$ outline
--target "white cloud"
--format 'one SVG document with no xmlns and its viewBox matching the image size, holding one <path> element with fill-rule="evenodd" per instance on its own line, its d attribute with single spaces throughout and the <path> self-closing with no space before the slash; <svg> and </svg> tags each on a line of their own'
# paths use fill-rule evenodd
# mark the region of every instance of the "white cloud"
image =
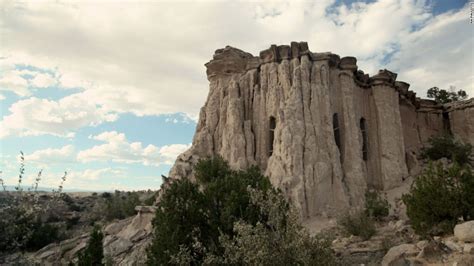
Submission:
<svg viewBox="0 0 474 266">
<path fill-rule="evenodd" d="M 99 169 L 87 169 L 79 171 L 71 171 L 68 175 L 65 185 L 65 189 L 78 189 L 88 191 L 104 191 L 123 190 L 121 191 L 139 190 L 158 189 L 161 184 L 161 176 L 138 176 L 130 173 L 123 169 L 105 168 L 101 168 Z M 133 182 L 127 181 L 127 178 L 133 177 Z"/>
<path fill-rule="evenodd" d="M 15 111 L 1 122 L 0 137 L 17 133 L 21 135 L 41 134 L 66 135 L 83 126 L 114 120 L 113 114 L 131 112 L 139 116 L 185 112 L 189 118 L 196 118 L 207 94 L 208 85 L 203 64 L 211 58 L 214 50 L 228 44 L 256 54 L 273 43 L 286 44 L 294 40 L 307 40 L 311 49 L 317 52 L 332 51 L 343 56 L 350 55 L 358 57 L 360 69 L 373 75 L 378 69 L 386 67 L 400 73 L 399 79 L 408 82 L 422 97 L 430 86 L 445 88 L 451 85 L 467 90 L 473 96 L 473 33 L 465 14 L 467 7 L 457 12 L 434 16 L 429 9 L 429 0 L 380 0 L 368 3 L 361 2 L 348 5 L 334 0 L 316 1 L 233 2 L 148 2 L 144 3 L 122 2 L 89 2 L 75 3 L 58 1 L 39 4 L 24 2 L 5 1 L 0 4 L 4 12 L 0 19 L 4 36 L 0 58 L 0 66 L 5 74 L 0 77 L 0 90 L 10 90 L 23 97 L 31 94 L 27 86 L 47 87 L 58 83 L 61 87 L 83 87 L 84 91 L 73 96 L 81 106 L 70 108 L 60 104 L 68 98 L 53 102 L 33 98 L 21 101 L 10 107 Z M 29 70 L 15 71 L 15 66 L 20 64 L 33 66 L 55 72 L 51 74 Z M 179 123 L 180 119 L 169 118 L 168 123 Z M 33 104 L 43 104 L 38 113 Z M 24 74 L 33 75 L 32 79 L 24 79 Z M 62 113 L 71 113 L 70 119 Z M 391 55 L 393 60 L 386 61 Z"/>
<path fill-rule="evenodd" d="M 28 88 L 28 83 L 27 79 L 24 78 L 19 75 L 21 73 L 18 71 L 6 71 L 0 78 L 0 90 L 5 91 L 10 91 L 20 96 L 27 96 L 31 94 Z"/>
<path fill-rule="evenodd" d="M 64 137 L 70 137 L 74 136 L 74 131 L 81 127 L 95 125 L 108 121 L 113 121 L 117 119 L 117 115 L 106 111 L 102 108 L 98 107 L 81 93 L 68 96 L 57 101 L 37 98 L 33 97 L 16 102 L 9 108 L 10 114 L 4 117 L 0 122 L 0 139 L 12 135 L 22 136 L 48 134 Z"/>
<path fill-rule="evenodd" d="M 449 20 L 448 16 L 440 16 L 434 21 L 424 0 L 380 0 L 372 3 L 336 4 L 334 0 L 319 1 L 237 2 L 134 2 L 90 2 L 74 3 L 57 1 L 40 4 L 4 2 L 2 21 L 5 38 L 3 48 L 6 60 L 57 70 L 60 83 L 68 87 L 87 85 L 85 94 L 108 110 L 118 112 L 132 112 L 138 115 L 144 115 L 183 112 L 196 116 L 205 99 L 208 85 L 203 64 L 211 58 L 214 50 L 230 44 L 256 54 L 273 43 L 286 44 L 293 40 L 307 40 L 314 51 L 332 51 L 340 54 L 357 56 L 363 69 L 371 73 L 384 66 L 383 59 L 391 53 L 401 56 L 398 66 L 402 72 L 405 67 L 416 70 L 424 63 L 406 59 L 402 53 L 414 53 L 418 46 L 407 46 L 409 39 L 418 33 L 420 39 L 428 40 L 432 34 L 439 34 L 440 40 L 454 34 L 457 39 L 472 40 L 472 34 L 440 31 L 430 24 Z M 449 74 L 436 66 L 458 67 L 455 62 L 433 61 L 428 75 L 443 75 L 449 80 L 459 80 L 464 73 L 453 71 Z M 436 59 L 447 55 L 457 47 L 472 53 L 471 49 L 449 42 L 444 42 L 436 46 L 436 52 L 422 51 Z M 417 76 L 415 71 L 406 82 L 429 82 L 429 76 Z M 436 32 L 425 30 L 430 28 Z"/>
<path fill-rule="evenodd" d="M 0 101 L 5 100 L 6 99 L 4 95 L 2 94 L 0 94 Z"/>
<path fill-rule="evenodd" d="M 182 144 L 173 144 L 164 146 L 159 148 L 151 144 L 144 147 L 141 142 L 129 142 L 126 138 L 125 134 L 114 131 L 104 132 L 96 136 L 91 136 L 92 139 L 107 143 L 98 145 L 86 150 L 80 151 L 77 156 L 77 159 L 82 162 L 101 161 L 110 161 L 129 164 L 132 163 L 137 163 L 145 165 L 152 165 L 157 166 L 161 164 L 172 164 L 178 155 L 190 147 L 190 144 L 186 145 Z"/>
<path fill-rule="evenodd" d="M 474 57 L 474 38 L 472 27 L 467 21 L 465 9 L 458 11 L 444 14 L 431 18 L 423 28 L 418 31 L 408 35 L 400 41 L 400 52 L 395 55 L 393 60 L 389 65 L 400 73 L 399 78 L 412 84 L 411 88 L 418 92 L 420 96 L 425 97 L 425 91 L 430 88 L 436 86 L 447 89 L 451 86 L 466 90 L 470 96 L 474 96 L 474 67 L 473 63 Z"/>
<path fill-rule="evenodd" d="M 190 148 L 190 144 L 173 144 L 169 145 L 166 145 L 160 148 L 159 152 L 161 156 L 165 159 L 165 163 L 168 164 L 173 164 L 176 159 L 176 157 L 185 151 Z"/>
<path fill-rule="evenodd" d="M 119 169 L 106 168 L 103 168 L 99 169 L 86 169 L 82 171 L 76 172 L 71 172 L 70 176 L 70 179 L 79 179 L 89 181 L 97 180 L 101 178 L 102 177 L 108 176 L 112 176 L 115 178 L 119 177 L 123 177 L 125 176 L 125 172 L 123 170 Z"/>
<path fill-rule="evenodd" d="M 49 73 L 44 73 L 37 70 L 21 69 L 22 70 L 17 69 L 15 64 L 6 59 L 0 59 L 0 69 L 2 70 L 0 73 L 0 91 L 10 91 L 21 97 L 31 96 L 32 92 L 31 88 L 45 88 L 58 84 L 57 78 L 53 75 Z"/>
<path fill-rule="evenodd" d="M 171 123 L 176 124 L 181 123 L 186 124 L 197 123 L 198 117 L 199 116 L 191 116 L 187 114 L 183 113 L 178 113 L 176 114 L 168 115 L 168 116 L 165 120 L 166 123 Z"/>
<path fill-rule="evenodd" d="M 25 160 L 27 163 L 31 162 L 42 165 L 47 167 L 53 164 L 63 163 L 68 162 L 72 162 L 74 159 L 73 155 L 74 153 L 74 147 L 71 145 L 67 145 L 57 149 L 50 148 L 34 151 L 33 153 L 25 155 Z"/>
<path fill-rule="evenodd" d="M 31 81 L 31 85 L 36 86 L 34 87 L 46 88 L 55 85 L 57 82 L 55 78 L 51 75 L 47 73 L 38 73 Z"/>
</svg>

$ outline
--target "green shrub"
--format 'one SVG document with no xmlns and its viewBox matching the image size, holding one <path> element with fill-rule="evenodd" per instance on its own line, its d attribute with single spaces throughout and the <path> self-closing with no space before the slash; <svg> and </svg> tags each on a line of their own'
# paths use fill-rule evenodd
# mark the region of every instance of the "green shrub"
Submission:
<svg viewBox="0 0 474 266">
<path fill-rule="evenodd" d="M 264 177 L 257 168 L 253 167 L 243 171 L 233 171 L 222 158 L 218 157 L 206 160 L 200 160 L 195 168 L 197 184 L 186 179 L 175 180 L 165 192 L 160 200 L 154 223 L 155 234 L 153 243 L 148 252 L 148 265 L 168 264 L 172 256 L 178 254 L 182 248 L 189 250 L 193 263 L 202 263 L 205 253 L 221 254 L 223 250 L 219 243 L 220 231 L 225 234 L 232 235 L 234 222 L 242 220 L 255 224 L 259 218 L 258 208 L 250 203 L 250 196 L 247 190 L 248 187 L 257 188 L 261 190 L 267 190 L 272 188 L 268 178 Z M 200 245 L 194 245 L 196 241 Z"/>
<path fill-rule="evenodd" d="M 442 233 L 450 233 L 460 217 L 468 220 L 474 218 L 474 210 L 473 206 L 474 200 L 474 177 L 470 169 L 465 167 L 460 167 L 457 163 L 445 169 L 441 163 L 436 164 L 430 163 L 430 165 L 421 175 L 417 177 L 412 185 L 408 194 L 403 195 L 402 199 L 407 208 L 407 214 L 410 219 L 414 230 L 421 235 L 434 235 Z"/>
<path fill-rule="evenodd" d="M 30 250 L 36 250 L 54 242 L 61 240 L 63 236 L 58 226 L 47 223 L 39 218 L 44 213 L 34 208 L 29 208 L 28 206 L 27 199 L 23 198 L 20 203 L 16 200 L 14 204 L 8 207 L 4 207 L 0 208 L 0 251 Z"/>
<path fill-rule="evenodd" d="M 173 180 L 162 195 L 153 223 L 154 229 L 154 239 L 147 251 L 148 265 L 161 265 L 176 264 L 180 265 L 221 264 L 240 264 L 263 262 L 267 265 L 286 265 L 303 261 L 328 261 L 333 258 L 329 244 L 321 239 L 310 237 L 298 223 L 298 219 L 290 216 L 290 206 L 283 196 L 274 189 L 268 179 L 255 166 L 242 171 L 233 171 L 221 157 L 199 161 L 195 168 L 196 176 L 196 184 L 187 179 Z M 251 240 L 253 235 L 263 241 L 268 240 L 264 246 L 260 246 L 262 253 L 248 246 L 240 246 L 239 241 L 247 242 Z M 278 260 L 288 262 L 284 264 L 278 264 Z M 253 258 L 247 260 L 244 255 Z M 242 260 L 235 257 L 242 255 Z M 263 254 L 264 247 L 267 252 Z"/>
<path fill-rule="evenodd" d="M 379 219 L 388 216 L 389 212 L 390 205 L 387 200 L 381 197 L 377 191 L 372 191 L 368 190 L 365 194 L 365 213 L 366 215 L 375 219 Z"/>
<path fill-rule="evenodd" d="M 364 212 L 361 211 L 354 214 L 348 214 L 344 216 L 338 220 L 338 224 L 343 230 L 346 234 L 351 235 L 360 236 L 362 239 L 367 240 L 371 238 L 376 232 L 374 220 L 370 217 Z"/>
<path fill-rule="evenodd" d="M 104 257 L 103 250 L 103 234 L 99 226 L 95 226 L 92 231 L 87 245 L 84 251 L 79 254 L 78 261 L 78 266 L 91 266 L 104 265 L 103 261 Z"/>
<path fill-rule="evenodd" d="M 178 254 L 181 246 L 192 248 L 196 239 L 207 244 L 206 236 L 208 236 L 210 225 L 206 222 L 209 215 L 205 202 L 204 195 L 200 192 L 197 184 L 193 183 L 187 179 L 182 179 L 173 182 L 160 201 L 153 224 L 154 228 L 154 238 L 152 244 L 147 252 L 147 265 L 168 265 L 172 256 Z M 192 261 L 202 261 L 204 255 L 202 251 L 195 249 L 192 254 Z"/>
<path fill-rule="evenodd" d="M 38 185 L 41 179 L 42 170 L 39 171 L 32 186 L 25 190 L 23 184 L 25 169 L 25 161 L 24 154 L 20 151 L 20 168 L 18 178 L 18 183 L 15 187 L 15 191 L 12 192 L 8 191 L 3 187 L 4 191 L 0 201 L 0 253 L 5 252 L 11 252 L 37 249 L 42 247 L 55 241 L 61 240 L 62 235 L 59 231 L 59 227 L 49 224 L 44 223 L 56 217 L 49 212 L 55 207 L 58 200 L 62 198 L 62 186 L 66 178 L 67 172 L 61 179 L 61 184 L 57 190 L 53 192 L 52 199 L 47 196 L 47 203 L 44 207 L 39 204 L 39 200 L 45 195 L 41 196 L 37 192 Z M 5 186 L 2 181 L 2 186 Z"/>
<path fill-rule="evenodd" d="M 296 210 L 290 207 L 288 203 L 281 193 L 270 190 L 265 192 L 260 190 L 253 189 L 249 189 L 252 203 L 259 207 L 260 214 L 266 218 L 256 224 L 252 224 L 242 221 L 234 223 L 234 237 L 225 234 L 221 234 L 219 242 L 225 250 L 221 256 L 210 255 L 205 258 L 205 265 L 337 265 L 337 261 L 331 248 L 331 240 L 328 236 L 324 235 L 311 236 L 305 228 L 300 224 L 299 216 Z"/>
<path fill-rule="evenodd" d="M 31 235 L 26 243 L 25 248 L 32 251 L 37 250 L 51 243 L 58 241 L 62 239 L 59 229 L 57 226 L 49 224 L 44 224 L 40 221 L 33 224 L 32 229 Z"/>
<path fill-rule="evenodd" d="M 157 193 L 152 193 L 152 195 L 145 199 L 143 202 L 145 206 L 153 206 L 155 203 L 157 197 Z"/>
<path fill-rule="evenodd" d="M 433 137 L 429 139 L 430 146 L 422 149 L 422 154 L 421 154 L 423 158 L 435 161 L 442 158 L 446 158 L 461 165 L 469 164 L 472 151 L 472 144 L 464 144 L 456 140 L 453 136 L 449 135 L 442 135 L 444 136 Z"/>
<path fill-rule="evenodd" d="M 30 238 L 33 230 L 33 222 L 35 218 L 33 213 L 27 211 L 22 207 L 17 208 L 13 205 L 9 208 L 4 208 L 0 209 L 0 251 L 11 251 L 19 249 L 25 249 L 26 243 Z"/>
<path fill-rule="evenodd" d="M 102 196 L 104 199 L 104 208 L 105 216 L 106 220 L 110 221 L 114 219 L 123 219 L 127 217 L 135 215 L 135 207 L 141 204 L 139 197 L 137 192 L 127 192 L 115 191 L 114 195 L 109 193 L 107 194 L 103 193 Z"/>
<path fill-rule="evenodd" d="M 76 216 L 66 219 L 66 228 L 69 229 L 73 228 L 74 226 L 78 224 L 80 220 L 80 216 Z"/>
</svg>

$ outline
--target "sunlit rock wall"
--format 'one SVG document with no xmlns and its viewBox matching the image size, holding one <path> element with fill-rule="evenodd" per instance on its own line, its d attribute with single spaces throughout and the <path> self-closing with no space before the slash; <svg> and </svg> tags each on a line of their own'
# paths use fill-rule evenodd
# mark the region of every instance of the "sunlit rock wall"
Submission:
<svg viewBox="0 0 474 266">
<path fill-rule="evenodd" d="M 396 81 L 396 74 L 382 69 L 377 75 L 370 77 L 358 69 L 355 57 L 343 57 L 330 53 L 312 53 L 305 42 L 294 42 L 290 45 L 272 46 L 257 57 L 232 47 L 217 50 L 212 60 L 206 64 L 208 79 L 210 83 L 208 98 L 201 111 L 192 147 L 179 156 L 170 173 L 171 178 L 193 177 L 192 166 L 201 158 L 220 155 L 229 162 L 232 167 L 239 169 L 258 164 L 274 185 L 282 189 L 286 195 L 301 211 L 303 217 L 322 215 L 333 216 L 352 207 L 358 207 L 362 205 L 367 187 L 385 190 L 399 186 L 409 174 L 410 161 L 416 159 L 420 149 L 430 136 L 441 133 L 446 127 L 442 107 L 431 106 L 425 107 L 408 88 L 408 83 Z M 472 108 L 451 110 L 451 129 L 464 139 L 472 139 Z M 471 123 L 465 124 L 467 118 Z"/>
</svg>

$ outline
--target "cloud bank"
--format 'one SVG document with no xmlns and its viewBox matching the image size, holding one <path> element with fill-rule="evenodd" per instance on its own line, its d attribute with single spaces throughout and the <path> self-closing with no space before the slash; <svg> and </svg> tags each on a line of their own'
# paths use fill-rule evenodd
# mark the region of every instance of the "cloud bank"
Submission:
<svg viewBox="0 0 474 266">
<path fill-rule="evenodd" d="M 104 132 L 98 135 L 89 137 L 98 141 L 105 142 L 105 144 L 98 145 L 86 150 L 81 151 L 76 155 L 79 162 L 104 161 L 110 161 L 129 164 L 136 163 L 147 165 L 157 166 L 163 164 L 172 164 L 178 155 L 186 150 L 190 147 L 190 144 L 176 144 L 166 145 L 160 148 L 150 144 L 145 147 L 141 142 L 129 142 L 126 138 L 125 134 L 114 131 Z"/>
<path fill-rule="evenodd" d="M 42 87 L 57 83 L 64 87 L 81 87 L 85 90 L 75 97 L 92 100 L 105 113 L 130 112 L 140 116 L 184 112 L 195 118 L 207 95 L 207 83 L 203 64 L 210 59 L 215 49 L 231 45 L 256 54 L 273 43 L 286 44 L 293 40 L 307 40 L 313 52 L 331 51 L 343 55 L 357 56 L 361 69 L 373 74 L 380 68 L 388 67 L 400 73 L 400 78 L 412 84 L 414 89 L 423 97 L 428 88 L 435 85 L 446 89 L 451 85 L 467 90 L 473 96 L 472 80 L 473 34 L 464 9 L 433 16 L 427 1 L 417 0 L 381 0 L 369 3 L 360 2 L 349 5 L 331 0 L 317 1 L 237 2 L 218 1 L 212 2 L 104 2 L 100 1 L 77 3 L 59 1 L 38 4 L 24 2 L 6 1 L 1 4 L 4 11 L 1 20 L 4 37 L 0 65 L 7 69 L 13 69 L 0 78 L 0 88 L 8 89 L 21 96 L 28 96 L 28 85 Z M 26 81 L 14 67 L 18 65 L 30 65 L 52 71 L 54 75 L 38 75 Z"/>
</svg>

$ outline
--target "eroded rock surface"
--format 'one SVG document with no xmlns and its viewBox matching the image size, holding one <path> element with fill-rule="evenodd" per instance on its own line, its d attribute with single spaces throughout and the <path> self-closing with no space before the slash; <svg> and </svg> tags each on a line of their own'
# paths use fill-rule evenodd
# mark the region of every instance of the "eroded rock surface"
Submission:
<svg viewBox="0 0 474 266">
<path fill-rule="evenodd" d="M 234 168 L 245 168 L 251 165 L 258 165 L 270 178 L 272 183 L 283 190 L 288 198 L 300 209 L 302 217 L 333 216 L 352 207 L 361 207 L 365 190 L 369 187 L 384 190 L 392 189 L 400 186 L 409 174 L 416 174 L 420 169 L 418 161 L 420 150 L 430 137 L 451 131 L 465 142 L 473 142 L 473 101 L 447 106 L 439 105 L 432 101 L 418 99 L 415 93 L 408 90 L 410 84 L 396 80 L 397 74 L 384 70 L 371 77 L 358 69 L 356 57 L 341 57 L 331 53 L 312 53 L 305 42 L 292 42 L 291 45 L 272 46 L 257 57 L 230 46 L 217 50 L 212 60 L 206 64 L 208 79 L 210 83 L 208 98 L 201 111 L 192 147 L 178 157 L 170 173 L 170 178 L 193 177 L 192 168 L 200 158 L 220 155 Z"/>
<path fill-rule="evenodd" d="M 470 221 L 460 224 L 456 225 L 454 229 L 454 234 L 458 240 L 466 242 L 474 242 L 474 221 Z"/>
<path fill-rule="evenodd" d="M 155 208 L 150 206 L 137 206 L 136 210 L 138 212 L 136 216 L 114 222 L 107 226 L 103 229 L 104 237 L 103 241 L 104 251 L 104 256 L 110 260 L 115 265 L 144 265 L 146 261 L 146 248 L 151 241 L 152 229 L 152 220 L 154 217 Z M 77 237 L 60 242 L 51 244 L 30 255 L 32 262 L 42 265 L 68 265 L 69 262 L 76 262 L 79 254 L 86 248 L 89 238 L 89 234 L 87 233 Z"/>
</svg>

